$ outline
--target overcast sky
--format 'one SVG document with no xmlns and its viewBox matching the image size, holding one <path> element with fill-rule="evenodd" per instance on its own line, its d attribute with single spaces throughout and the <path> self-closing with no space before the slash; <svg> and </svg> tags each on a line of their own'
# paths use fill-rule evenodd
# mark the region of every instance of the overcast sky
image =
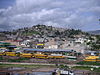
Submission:
<svg viewBox="0 0 100 75">
<path fill-rule="evenodd" d="M 82 29 L 83 31 L 100 30 L 100 20 L 99 22 L 100 16 L 100 0 L 0 0 L 0 30 L 9 30 L 19 28 L 26 27 L 30 27 L 37 24 L 43 24 L 51 26 L 60 27 L 69 28 Z"/>
</svg>

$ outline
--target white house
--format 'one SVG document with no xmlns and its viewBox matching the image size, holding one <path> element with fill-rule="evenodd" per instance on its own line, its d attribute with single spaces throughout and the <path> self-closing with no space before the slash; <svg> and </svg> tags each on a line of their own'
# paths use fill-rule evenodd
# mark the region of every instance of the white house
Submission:
<svg viewBox="0 0 100 75">
<path fill-rule="evenodd" d="M 32 41 L 30 40 L 24 40 L 23 43 L 22 41 L 20 45 L 23 47 L 30 47 L 30 44 L 28 44 Z"/>
<path fill-rule="evenodd" d="M 88 42 L 89 40 L 85 38 L 81 38 L 83 37 L 79 38 L 76 38 L 75 41 L 77 43 L 81 43 L 81 44 L 85 42 L 85 41 Z"/>
<path fill-rule="evenodd" d="M 52 45 L 47 48 L 51 49 L 58 49 L 58 45 Z"/>
</svg>

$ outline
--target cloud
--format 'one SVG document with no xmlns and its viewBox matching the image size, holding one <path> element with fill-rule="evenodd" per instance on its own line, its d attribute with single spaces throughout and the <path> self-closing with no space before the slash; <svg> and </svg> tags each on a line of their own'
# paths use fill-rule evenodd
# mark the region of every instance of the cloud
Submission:
<svg viewBox="0 0 100 75">
<path fill-rule="evenodd" d="M 9 30 L 10 29 L 14 29 L 24 27 L 28 27 L 26 26 L 30 27 L 37 24 L 45 24 L 58 27 L 71 28 L 87 30 L 89 30 L 92 28 L 88 28 L 94 26 L 95 29 L 94 30 L 98 28 L 100 28 L 100 26 L 98 22 L 98 18 L 100 18 L 100 14 L 99 16 L 100 11 L 100 7 L 99 0 L 16 0 L 15 5 L 11 6 L 8 6 L 8 8 L 2 9 L 0 9 L 0 29 L 5 30 L 5 29 Z"/>
</svg>

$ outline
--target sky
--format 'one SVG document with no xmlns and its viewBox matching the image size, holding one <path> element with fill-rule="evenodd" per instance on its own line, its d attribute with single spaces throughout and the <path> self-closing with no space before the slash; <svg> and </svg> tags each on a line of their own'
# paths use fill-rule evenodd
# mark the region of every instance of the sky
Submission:
<svg viewBox="0 0 100 75">
<path fill-rule="evenodd" d="M 50 26 L 65 28 L 69 28 L 80 29 L 84 31 L 100 30 L 100 20 L 99 22 L 100 16 L 100 0 L 0 0 L 0 31 L 5 30 L 9 30 L 21 28 L 26 27 L 31 27 L 38 24 L 42 24 Z"/>
</svg>

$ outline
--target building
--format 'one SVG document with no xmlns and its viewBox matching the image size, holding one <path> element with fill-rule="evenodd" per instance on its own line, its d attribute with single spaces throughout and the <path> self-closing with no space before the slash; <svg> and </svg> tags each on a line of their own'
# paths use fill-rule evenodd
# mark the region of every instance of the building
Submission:
<svg viewBox="0 0 100 75">
<path fill-rule="evenodd" d="M 23 47 L 30 47 L 30 44 L 31 40 L 25 40 L 23 41 L 19 44 Z"/>
</svg>

